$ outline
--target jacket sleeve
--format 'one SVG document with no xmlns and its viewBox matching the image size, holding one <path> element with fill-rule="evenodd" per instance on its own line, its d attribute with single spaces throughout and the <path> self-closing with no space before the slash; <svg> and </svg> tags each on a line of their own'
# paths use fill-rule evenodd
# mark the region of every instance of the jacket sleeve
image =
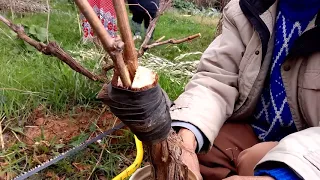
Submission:
<svg viewBox="0 0 320 180">
<path fill-rule="evenodd" d="M 223 21 L 222 34 L 215 39 L 206 50 L 202 56 L 196 73 L 186 87 L 184 92 L 178 97 L 171 109 L 171 116 L 173 120 L 191 123 L 203 132 L 208 143 L 204 145 L 203 150 L 207 151 L 212 146 L 213 142 L 226 119 L 233 113 L 235 103 L 239 95 L 238 88 L 238 81 L 239 65 L 242 58 L 242 54 L 245 50 L 245 46 L 241 39 L 238 29 L 234 22 L 233 18 L 238 15 L 241 11 L 239 7 L 238 1 L 232 0 L 225 8 L 223 14 Z"/>
<path fill-rule="evenodd" d="M 301 180 L 301 178 L 290 168 L 285 165 L 283 166 L 285 167 L 277 168 L 267 169 L 263 169 L 255 171 L 254 176 L 268 176 L 272 177 L 276 180 Z"/>
<path fill-rule="evenodd" d="M 180 128 L 184 128 L 189 130 L 195 135 L 197 143 L 196 153 L 199 153 L 201 150 L 204 144 L 205 138 L 203 136 L 202 132 L 196 127 L 192 124 L 184 122 L 174 121 L 172 122 L 172 126 L 175 130 L 179 130 Z"/>
<path fill-rule="evenodd" d="M 290 135 L 281 140 L 278 145 L 269 152 L 258 164 L 255 169 L 257 170 L 271 167 L 278 162 L 286 164 L 289 167 L 298 175 L 303 179 L 307 180 L 311 180 L 320 179 L 320 127 L 313 127 Z"/>
</svg>

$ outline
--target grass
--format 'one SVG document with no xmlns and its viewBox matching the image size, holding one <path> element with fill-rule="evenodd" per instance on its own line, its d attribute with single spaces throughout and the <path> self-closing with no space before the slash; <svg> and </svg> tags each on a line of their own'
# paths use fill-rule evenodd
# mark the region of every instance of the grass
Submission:
<svg viewBox="0 0 320 180">
<path fill-rule="evenodd" d="M 201 38 L 196 39 L 190 42 L 175 45 L 171 45 L 171 44 L 158 47 L 150 50 L 149 52 L 155 55 L 171 60 L 183 53 L 196 52 L 198 51 L 203 52 L 214 38 L 215 28 L 217 23 L 217 19 L 207 17 L 189 16 L 185 16 L 181 14 L 176 11 L 171 10 L 170 12 L 164 14 L 160 19 L 156 27 L 154 35 L 154 40 L 157 40 L 163 36 L 167 37 L 164 40 L 173 38 L 178 39 L 184 38 L 194 34 L 201 33 Z M 191 56 L 185 60 L 197 60 L 201 57 L 198 55 L 194 56 Z"/>
<path fill-rule="evenodd" d="M 0 48 L 0 96 L 2 100 L 0 104 L 0 112 L 4 113 L 8 117 L 15 117 L 24 120 L 30 111 L 41 104 L 48 105 L 52 111 L 58 112 L 66 109 L 67 106 L 71 106 L 75 104 L 80 104 L 84 105 L 95 101 L 95 96 L 99 88 L 99 84 L 88 81 L 87 79 L 72 71 L 65 65 L 60 62 L 56 58 L 45 56 L 38 52 L 27 52 L 25 48 L 21 46 L 14 36 L 8 30 L 2 23 L 0 27 L 2 32 L 0 36 L 1 47 Z M 80 43 L 81 36 L 78 29 L 76 11 L 72 10 L 74 5 L 67 5 L 62 6 L 58 3 L 61 7 L 72 9 L 63 13 L 56 11 L 51 14 L 49 31 L 53 35 L 55 39 L 64 49 L 77 51 L 78 50 L 84 48 Z M 33 15 L 14 19 L 14 22 L 27 25 L 35 25 L 41 27 L 46 27 L 47 14 L 35 14 Z M 84 58 L 80 59 L 87 68 L 92 69 L 98 61 L 99 56 L 94 59 L 88 60 Z"/>
<path fill-rule="evenodd" d="M 46 56 L 34 51 L 28 51 L 4 25 L 0 23 L 0 116 L 4 116 L 7 122 L 11 122 L 10 127 L 22 132 L 32 112 L 41 105 L 46 107 L 50 114 L 58 115 L 71 113 L 77 105 L 92 108 L 98 108 L 102 105 L 95 98 L 102 84 L 93 82 L 71 70 L 55 58 Z M 177 45 L 167 45 L 150 50 L 149 52 L 160 57 L 173 61 L 180 54 L 205 50 L 213 38 L 216 20 L 202 17 L 186 17 L 174 11 L 166 13 L 161 17 L 154 36 L 154 40 L 163 36 L 167 38 L 182 38 L 192 34 L 201 33 L 202 37 L 191 42 Z M 68 51 L 87 68 L 95 72 L 99 72 L 99 63 L 101 56 L 94 53 L 85 56 L 82 52 L 97 52 L 93 45 L 86 45 L 81 42 L 81 35 L 79 29 L 77 8 L 67 0 L 51 0 L 52 11 L 50 15 L 50 23 L 49 30 L 53 37 L 64 49 Z M 98 159 L 102 148 L 94 144 L 80 153 L 58 163 L 31 179 L 41 179 L 38 177 L 50 173 L 61 177 L 65 176 L 70 179 L 82 179 L 90 174 Z M 92 177 L 97 177 L 100 173 L 110 179 L 131 163 L 129 158 L 125 158 L 133 154 L 132 134 L 127 133 L 121 143 L 109 145 L 103 153 L 103 157 Z M 33 156 L 35 148 L 26 146 L 23 142 L 17 140 L 13 146 L 0 151 L 0 177 L 5 173 L 17 174 L 36 165 Z M 171 81 L 170 77 L 166 74 L 160 72 L 160 85 L 168 94 L 171 99 L 176 99 L 183 90 L 189 78 L 181 78 L 179 82 Z M 13 22 L 26 25 L 33 25 L 46 28 L 47 18 L 47 13 L 23 15 L 14 15 Z M 92 168 L 80 172 L 75 169 L 71 162 L 78 162 Z M 41 150 L 52 155 L 62 150 L 43 149 Z M 189 57 L 183 60 L 199 60 L 199 55 Z M 2 170 L 2 163 L 10 164 Z M 19 138 L 21 133 L 15 132 Z M 9 13 L 7 17 L 11 18 Z M 88 131 L 83 133 L 92 133 Z"/>
</svg>

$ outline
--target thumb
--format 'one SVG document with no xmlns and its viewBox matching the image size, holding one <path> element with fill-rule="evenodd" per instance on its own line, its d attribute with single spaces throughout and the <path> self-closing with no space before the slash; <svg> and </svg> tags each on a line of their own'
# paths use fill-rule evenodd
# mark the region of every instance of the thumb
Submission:
<svg viewBox="0 0 320 180">
<path fill-rule="evenodd" d="M 181 158 L 183 163 L 188 167 L 189 171 L 191 171 L 192 172 L 195 177 L 196 175 L 197 180 L 201 180 L 203 179 L 200 172 L 200 168 L 198 159 L 196 153 L 193 151 L 184 146 L 182 148 L 182 154 Z"/>
</svg>

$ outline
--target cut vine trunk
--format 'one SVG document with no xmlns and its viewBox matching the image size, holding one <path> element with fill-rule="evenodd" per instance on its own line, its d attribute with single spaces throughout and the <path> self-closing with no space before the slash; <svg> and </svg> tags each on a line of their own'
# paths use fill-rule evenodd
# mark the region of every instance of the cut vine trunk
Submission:
<svg viewBox="0 0 320 180">
<path fill-rule="evenodd" d="M 177 135 L 173 129 L 171 129 L 166 139 L 160 142 L 152 144 L 143 142 L 145 146 L 149 156 L 149 161 L 151 164 L 153 172 L 153 176 L 152 179 L 159 180 L 188 180 L 188 168 L 182 162 L 180 157 L 182 153 L 182 139 Z M 131 89 L 137 92 L 146 90 L 154 87 L 157 83 L 157 76 L 155 73 L 148 69 L 140 66 L 137 70 L 135 77 L 132 84 Z M 108 98 L 107 95 L 107 89 L 105 85 L 102 89 L 98 95 L 98 99 L 100 99 L 103 101 Z M 113 86 L 123 88 L 120 78 L 113 81 Z"/>
<path fill-rule="evenodd" d="M 171 129 L 166 139 L 160 142 L 153 144 L 145 144 L 147 151 L 149 155 L 149 160 L 153 168 L 153 179 L 158 180 L 188 180 L 188 168 L 182 162 L 180 158 L 182 151 L 181 147 L 182 143 L 182 139 L 175 133 L 173 129 Z M 142 91 L 154 87 L 157 83 L 157 75 L 149 69 L 139 67 L 136 73 L 135 77 L 133 81 L 132 88 L 137 91 Z"/>
<path fill-rule="evenodd" d="M 180 158 L 182 151 L 180 146 L 179 145 L 181 144 L 181 140 L 177 134 L 172 130 L 171 131 L 167 139 L 159 143 L 152 145 L 147 145 L 148 150 L 150 157 L 150 161 L 153 167 L 153 175 L 155 180 L 188 180 L 188 168 L 181 162 Z"/>
<path fill-rule="evenodd" d="M 113 0 L 113 1 L 117 16 L 118 24 L 123 43 L 110 37 L 99 20 L 92 8 L 86 0 L 75 0 L 75 2 L 94 30 L 95 31 L 103 46 L 113 60 L 115 73 L 112 82 L 114 87 L 116 86 L 135 91 L 142 91 L 154 87 L 157 83 L 157 75 L 152 71 L 142 67 L 137 67 L 137 54 L 135 50 L 134 44 L 128 19 L 128 15 L 125 7 L 124 0 Z M 171 130 L 166 139 L 160 142 L 153 144 L 148 144 L 144 142 L 150 155 L 150 162 L 153 167 L 153 179 L 158 180 L 188 180 L 188 169 L 182 162 L 180 158 L 182 151 L 181 147 L 182 141 L 176 133 L 171 128 Z M 162 0 L 158 14 L 161 14 L 169 5 L 172 0 Z M 98 98 L 102 100 L 107 98 L 106 88 L 103 88 L 101 92 L 99 93 Z M 153 22 L 153 30 L 155 26 L 155 23 L 159 17 L 157 17 Z M 148 42 L 147 38 L 144 42 Z"/>
<path fill-rule="evenodd" d="M 182 151 L 181 147 L 182 141 L 180 137 L 175 133 L 172 128 L 166 139 L 160 142 L 153 144 L 145 144 L 147 151 L 149 154 L 149 160 L 153 168 L 153 179 L 158 180 L 188 180 L 188 169 L 182 162 L 180 158 Z M 157 75 L 150 70 L 146 68 L 138 68 L 135 78 L 131 87 L 137 91 L 145 90 L 151 88 L 157 84 Z"/>
</svg>

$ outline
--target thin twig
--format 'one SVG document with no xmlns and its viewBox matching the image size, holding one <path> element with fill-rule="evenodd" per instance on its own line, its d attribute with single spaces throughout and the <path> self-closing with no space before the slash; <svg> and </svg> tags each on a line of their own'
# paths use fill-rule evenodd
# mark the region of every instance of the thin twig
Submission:
<svg viewBox="0 0 320 180">
<path fill-rule="evenodd" d="M 10 1 L 10 8 L 11 14 L 11 18 L 14 19 L 14 15 L 13 6 L 13 2 L 15 1 Z"/>
<path fill-rule="evenodd" d="M 153 18 L 152 17 L 146 8 L 144 8 L 141 4 L 137 3 L 139 4 L 127 4 L 125 5 L 132 6 L 138 6 L 144 10 L 146 12 L 150 19 L 150 22 Z"/>
<path fill-rule="evenodd" d="M 25 164 L 21 171 L 24 172 L 25 172 L 26 169 L 28 165 L 28 163 L 25 163 Z M 28 154 L 24 151 L 25 158 L 25 162 L 28 162 Z"/>
<path fill-rule="evenodd" d="M 16 133 L 12 130 L 11 129 L 11 133 L 13 133 L 16 139 L 20 142 L 22 142 Z"/>
<path fill-rule="evenodd" d="M 106 147 L 104 144 L 100 154 L 99 158 L 92 170 L 88 178 L 86 179 L 89 180 L 97 167 L 101 161 L 102 157 Z"/>
<path fill-rule="evenodd" d="M 151 38 L 156 26 L 157 22 L 158 21 L 160 17 L 168 7 L 170 7 L 172 0 L 161 0 L 160 4 L 156 17 L 151 21 L 146 33 L 145 39 L 144 40 L 140 47 L 140 48 L 138 52 L 138 57 L 144 56 L 143 55 L 145 51 L 145 46 L 147 46 Z"/>
<path fill-rule="evenodd" d="M 124 61 L 122 54 L 122 49 L 123 51 L 124 44 L 118 37 L 114 39 L 108 33 L 105 29 L 101 22 L 92 8 L 87 0 L 75 0 L 75 2 L 81 12 L 85 17 L 96 34 L 104 48 L 108 53 L 112 59 L 115 66 L 115 69 L 119 71 L 120 78 L 124 86 L 124 87 L 128 88 L 131 86 L 131 82 L 130 75 L 128 69 L 125 64 Z"/>
<path fill-rule="evenodd" d="M 117 18 L 117 22 L 121 36 L 122 40 L 124 43 L 124 60 L 127 66 L 130 75 L 131 81 L 133 81 L 136 71 L 138 67 L 137 53 L 135 47 L 134 41 L 133 40 L 131 28 L 130 28 L 128 16 L 124 0 L 113 0 L 113 4 L 115 9 Z"/>
<path fill-rule="evenodd" d="M 100 76 L 106 76 L 108 72 L 114 68 L 114 65 L 112 64 L 106 64 L 102 65 L 102 69 L 101 67 L 102 70 Z"/>
<path fill-rule="evenodd" d="M 159 43 L 160 42 L 166 37 L 164 36 L 162 36 L 162 37 L 155 41 L 155 43 Z"/>
<path fill-rule="evenodd" d="M 1 149 L 4 150 L 5 148 L 3 136 L 2 125 L 3 120 L 4 122 L 4 117 L 5 116 L 1 117 L 0 126 L 0 139 Z"/>
<path fill-rule="evenodd" d="M 51 0 L 47 0 L 48 15 L 47 16 L 47 33 L 46 31 L 47 35 L 47 42 L 49 42 L 49 31 L 50 17 L 50 6 L 49 1 Z"/>
<path fill-rule="evenodd" d="M 178 44 L 188 41 L 190 41 L 196 38 L 201 37 L 201 35 L 199 32 L 198 34 L 192 35 L 182 39 L 177 40 L 175 39 L 171 39 L 164 41 L 160 42 L 156 42 L 152 44 L 148 45 L 144 47 L 144 51 L 145 51 L 154 47 L 167 44 Z"/>
<path fill-rule="evenodd" d="M 0 14 L 0 21 L 1 21 L 5 24 L 18 35 L 18 37 L 29 44 L 34 47 L 39 51 L 46 55 L 50 55 L 56 57 L 62 61 L 75 71 L 85 76 L 91 80 L 95 81 L 106 82 L 106 78 L 100 77 L 92 73 L 86 69 L 82 66 L 66 52 L 56 43 L 54 42 L 49 42 L 47 45 L 41 42 L 39 42 L 29 37 L 25 32 L 23 27 L 18 25 L 13 24 L 13 23 L 2 16 Z"/>
<path fill-rule="evenodd" d="M 82 27 L 81 23 L 79 13 L 75 13 L 77 14 L 77 19 L 79 31 L 79 36 L 83 35 L 82 34 L 82 30 L 81 25 Z M 77 9 L 77 6 L 75 4 L 74 5 Z"/>
</svg>

